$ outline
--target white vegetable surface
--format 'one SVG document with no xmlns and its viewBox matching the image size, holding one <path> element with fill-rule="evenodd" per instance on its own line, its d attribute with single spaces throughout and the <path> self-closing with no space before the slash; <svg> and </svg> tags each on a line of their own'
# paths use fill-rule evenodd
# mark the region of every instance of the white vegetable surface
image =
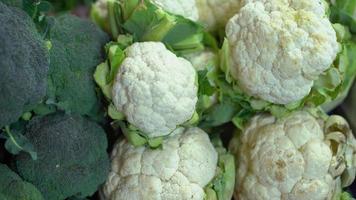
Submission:
<svg viewBox="0 0 356 200">
<path fill-rule="evenodd" d="M 103 188 L 103 195 L 105 200 L 185 200 L 189 199 L 194 200 L 204 200 L 204 188 L 214 177 L 218 159 L 218 154 L 211 143 L 207 134 L 199 128 L 192 128 L 184 130 L 182 128 L 176 130 L 173 136 L 164 141 L 162 145 L 162 149 L 151 149 L 144 147 L 135 148 L 125 140 L 120 141 L 116 144 L 112 153 L 112 165 L 110 174 Z"/>
<path fill-rule="evenodd" d="M 237 172 L 235 191 L 235 197 L 241 200 L 272 200 L 297 199 L 320 200 L 331 199 L 338 195 L 340 187 L 350 185 L 355 177 L 355 165 L 352 160 L 355 160 L 355 139 L 350 130 L 346 121 L 341 116 L 331 116 L 325 121 L 315 117 L 304 111 L 299 111 L 283 119 L 279 119 L 267 114 L 261 114 L 254 117 L 243 132 L 241 138 L 241 145 L 237 154 L 239 166 Z"/>
<path fill-rule="evenodd" d="M 112 94 L 114 104 L 118 111 L 122 112 L 128 121 L 149 137 L 156 137 L 170 134 L 178 126 L 191 119 L 195 111 L 195 107 L 197 100 L 197 88 L 196 73 L 190 62 L 177 56 L 165 48 L 163 44 L 159 42 L 144 42 L 140 43 L 135 43 L 125 50 L 126 57 L 122 63 L 113 86 Z"/>
<path fill-rule="evenodd" d="M 239 0 L 196 0 L 197 5 L 199 12 L 199 21 L 203 23 L 209 30 L 215 30 L 219 28 L 224 28 L 224 27 L 229 19 L 237 13 L 240 7 L 241 1 Z"/>
<path fill-rule="evenodd" d="M 171 13 L 185 17 L 193 21 L 197 21 L 199 16 L 199 15 L 195 0 L 151 0 L 153 3 L 165 10 Z"/>
<path fill-rule="evenodd" d="M 277 104 L 287 104 L 300 100 L 308 94 L 318 76 L 330 67 L 336 57 L 339 50 L 339 44 L 337 43 L 336 34 L 331 23 L 325 13 L 325 6 L 320 0 L 274 0 L 270 1 L 262 0 L 250 0 L 244 2 L 243 6 L 237 14 L 229 20 L 226 29 L 226 33 L 230 49 L 230 68 L 232 77 L 236 80 L 243 91 L 252 96 Z"/>
</svg>

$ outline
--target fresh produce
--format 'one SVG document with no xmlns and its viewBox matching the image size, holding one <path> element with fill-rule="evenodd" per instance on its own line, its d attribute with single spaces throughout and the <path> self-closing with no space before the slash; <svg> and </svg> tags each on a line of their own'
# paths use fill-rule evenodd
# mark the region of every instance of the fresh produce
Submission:
<svg viewBox="0 0 356 200">
<path fill-rule="evenodd" d="M 121 49 L 119 44 L 113 44 L 108 47 L 109 57 L 108 61 L 98 66 L 95 75 L 95 79 L 105 95 L 113 103 L 109 105 L 109 114 L 111 118 L 118 120 L 126 120 L 130 123 L 129 127 L 124 129 L 124 132 L 131 142 L 136 146 L 144 144 L 146 140 L 168 135 L 172 132 L 179 126 L 195 118 L 195 105 L 197 101 L 197 88 L 196 73 L 191 63 L 183 58 L 178 57 L 167 49 L 161 42 L 143 42 L 141 43 L 134 43 L 125 49 Z"/>
<path fill-rule="evenodd" d="M 132 34 L 136 41 L 159 41 L 164 43 L 168 48 L 173 50 L 178 54 L 183 54 L 198 51 L 204 49 L 204 31 L 203 26 L 196 22 L 191 20 L 191 18 L 197 18 L 197 11 L 194 7 L 194 0 L 182 0 L 178 1 L 162 0 L 156 0 L 152 1 L 148 0 L 103 0 L 94 5 L 91 14 L 93 20 L 100 26 L 107 30 L 115 39 L 121 34 Z M 185 4 L 192 1 L 193 5 L 187 5 Z"/>
<path fill-rule="evenodd" d="M 281 119 L 277 119 L 273 116 L 269 114 L 260 114 L 252 118 L 250 122 L 242 132 L 240 139 L 240 146 L 236 149 L 237 153 L 236 156 L 238 160 L 235 194 L 235 198 L 240 199 L 267 199 L 265 200 L 280 199 L 339 199 L 342 192 L 341 188 L 349 185 L 354 181 L 356 170 L 355 160 L 356 156 L 356 141 L 345 119 L 338 115 L 327 116 L 312 114 L 305 111 L 300 111 L 294 113 L 287 117 Z M 237 142 L 235 141 L 232 146 L 234 148 Z"/>
<path fill-rule="evenodd" d="M 355 102 L 356 52 L 356 0 L 65 0 L 0 0 L 0 200 L 267 200 L 352 200 L 356 192 L 354 181 L 356 174 L 356 140 L 352 130 L 356 128 Z"/>
<path fill-rule="evenodd" d="M 85 197 L 93 194 L 105 180 L 109 167 L 109 160 L 106 151 L 107 145 L 107 141 L 104 130 L 98 125 L 82 117 L 75 115 L 68 115 L 61 113 L 56 113 L 42 117 L 35 118 L 30 121 L 26 129 L 25 135 L 34 146 L 37 151 L 38 156 L 37 160 L 33 160 L 28 154 L 21 154 L 16 157 L 16 164 L 19 174 L 27 181 L 35 185 L 42 193 L 45 199 L 54 200 L 65 199 L 72 196 Z"/>
<path fill-rule="evenodd" d="M 219 150 L 215 149 L 208 136 L 205 132 L 198 128 L 180 128 L 175 131 L 173 136 L 164 141 L 162 145 L 162 149 L 150 149 L 146 147 L 140 147 L 136 148 L 130 144 L 127 140 L 119 140 L 114 147 L 112 154 L 112 166 L 111 171 L 103 189 L 103 199 L 111 200 L 132 199 L 143 199 L 154 200 L 163 199 L 167 200 L 204 199 L 216 199 L 227 200 L 231 199 L 234 182 L 234 161 L 232 156 L 226 153 L 222 147 L 218 147 Z"/>
<path fill-rule="evenodd" d="M 200 22 L 210 31 L 216 31 L 223 30 L 226 24 L 230 18 L 236 14 L 239 10 L 241 5 L 241 1 L 239 0 L 195 0 L 196 2 L 199 13 L 199 22 Z"/>
<path fill-rule="evenodd" d="M 29 183 L 22 180 L 16 173 L 9 169 L 6 165 L 0 163 L 0 198 L 3 200 L 44 200 L 43 196 L 42 195 L 36 188 L 36 187 Z"/>
<path fill-rule="evenodd" d="M 97 65 L 104 60 L 104 50 L 103 46 L 108 42 L 109 38 L 105 33 L 92 23 L 86 20 L 80 19 L 72 15 L 67 14 L 58 17 L 54 19 L 53 24 L 49 31 L 48 36 L 51 43 L 50 56 L 50 65 L 48 75 L 48 86 L 46 100 L 46 104 L 39 107 L 37 110 L 41 115 L 45 106 L 49 107 L 54 106 L 69 113 L 75 113 L 89 116 L 93 118 L 99 118 L 101 106 L 101 101 L 97 94 L 93 74 Z"/>
<path fill-rule="evenodd" d="M 325 2 L 316 0 L 310 1 L 272 1 L 242 1 L 241 8 L 234 17 L 230 19 L 226 26 L 226 37 L 220 53 L 220 64 L 212 77 L 217 84 L 221 94 L 220 100 L 221 104 L 235 102 L 240 105 L 232 119 L 237 124 L 257 112 L 267 111 L 276 116 L 281 116 L 309 105 L 315 107 L 329 102 L 345 94 L 348 88 L 347 83 L 352 81 L 356 71 L 354 66 L 348 64 L 353 57 L 355 44 L 352 40 L 348 27 L 338 24 L 331 24 L 328 15 L 328 6 Z"/>
<path fill-rule="evenodd" d="M 38 33 L 32 20 L 27 14 L 19 9 L 7 6 L 0 2 L 0 72 L 1 76 L 0 81 L 0 128 L 15 122 L 26 112 L 32 109 L 36 104 L 40 103 L 46 92 L 46 79 L 49 66 L 48 51 L 44 41 Z"/>
</svg>

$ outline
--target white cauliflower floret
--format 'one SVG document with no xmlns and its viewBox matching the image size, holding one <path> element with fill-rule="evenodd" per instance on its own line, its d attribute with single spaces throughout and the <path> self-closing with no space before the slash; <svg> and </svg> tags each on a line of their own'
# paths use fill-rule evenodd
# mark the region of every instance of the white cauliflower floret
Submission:
<svg viewBox="0 0 356 200">
<path fill-rule="evenodd" d="M 112 167 L 108 178 L 103 188 L 103 195 L 105 200 L 137 200 L 141 199 L 150 200 L 203 200 L 205 195 L 204 188 L 214 177 L 217 165 L 218 155 L 207 134 L 199 128 L 191 128 L 184 130 L 181 128 L 175 131 L 173 136 L 164 141 L 162 145 L 162 149 L 151 149 L 144 147 L 135 148 L 126 140 L 119 141 L 115 146 L 112 155 Z"/>
<path fill-rule="evenodd" d="M 240 7 L 240 0 L 196 0 L 196 2 L 199 12 L 199 21 L 203 23 L 209 30 L 215 30 L 219 28 L 223 28 L 231 17 L 235 15 L 238 11 Z"/>
<path fill-rule="evenodd" d="M 100 18 L 106 19 L 108 16 L 108 0 L 99 0 L 97 1 L 91 6 L 97 10 L 97 14 L 98 14 Z"/>
<path fill-rule="evenodd" d="M 315 118 L 307 112 L 301 111 L 293 114 L 283 119 L 277 119 L 271 115 L 265 114 L 258 115 L 253 118 L 242 134 L 240 147 L 237 155 L 239 164 L 236 179 L 235 198 L 242 200 L 250 199 L 257 200 L 298 200 L 302 199 L 315 200 L 322 200 L 331 199 L 334 195 L 337 184 L 340 184 L 340 176 L 346 170 L 345 166 L 344 153 L 350 150 L 352 158 L 355 154 L 355 139 L 348 127 L 347 122 L 340 117 L 336 116 L 332 116 L 325 122 Z M 350 180 L 347 185 L 354 179 L 354 174 L 350 172 Z M 349 167 L 354 171 L 354 165 L 351 158 L 351 164 Z M 346 133 L 338 132 L 337 126 Z M 349 150 L 342 150 L 340 149 L 350 148 Z M 341 138 L 339 142 L 337 138 Z"/>
<path fill-rule="evenodd" d="M 189 54 L 185 54 L 184 56 L 187 60 L 191 62 L 191 63 L 197 71 L 205 70 L 210 67 L 215 66 L 215 64 L 217 61 L 217 56 L 212 50 L 208 49 L 206 49 L 206 50 L 198 52 L 191 53 Z"/>
<path fill-rule="evenodd" d="M 195 0 L 151 0 L 153 3 L 165 10 L 171 13 L 178 15 L 180 15 L 193 21 L 197 21 L 199 17 L 199 15 Z"/>
<path fill-rule="evenodd" d="M 141 43 L 135 43 L 125 50 L 126 57 L 122 63 L 114 83 L 112 92 L 113 102 L 118 111 L 122 112 L 125 116 L 128 122 L 132 124 L 149 137 L 154 137 L 167 135 L 173 131 L 178 126 L 191 119 L 195 111 L 195 107 L 197 100 L 197 92 L 196 73 L 190 62 L 177 56 L 165 48 L 163 44 L 159 42 L 143 42 Z"/>
<path fill-rule="evenodd" d="M 319 75 L 329 68 L 333 62 L 339 50 L 339 44 L 337 43 L 336 34 L 331 23 L 325 13 L 325 8 L 320 0 L 274 0 L 270 1 L 262 0 L 247 0 L 237 15 L 231 18 L 227 25 L 226 30 L 228 42 L 230 46 L 231 63 L 231 75 L 236 80 L 243 91 L 252 96 L 278 104 L 287 104 L 300 100 L 308 94 Z"/>
</svg>

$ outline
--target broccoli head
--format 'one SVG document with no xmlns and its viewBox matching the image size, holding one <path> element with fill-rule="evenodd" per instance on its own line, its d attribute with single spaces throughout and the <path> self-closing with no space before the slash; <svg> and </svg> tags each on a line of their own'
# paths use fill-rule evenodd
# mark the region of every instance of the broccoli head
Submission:
<svg viewBox="0 0 356 200">
<path fill-rule="evenodd" d="M 60 109 L 70 113 L 75 113 L 83 115 L 94 116 L 97 114 L 101 104 L 96 92 L 96 88 L 93 76 L 96 66 L 103 61 L 102 52 L 103 48 L 110 38 L 95 25 L 89 21 L 81 19 L 72 15 L 67 14 L 55 18 L 53 26 L 50 30 L 49 35 L 52 45 L 50 52 L 50 57 L 51 61 L 48 80 L 49 82 L 48 99 Z"/>
<path fill-rule="evenodd" d="M 20 200 L 18 199 L 25 200 L 43 200 L 43 196 L 42 195 L 32 184 L 25 182 L 14 172 L 9 169 L 6 165 L 2 164 L 0 164 L 0 199 L 5 200 Z"/>
<path fill-rule="evenodd" d="M 20 7 L 18 8 L 22 7 L 23 3 L 23 1 L 21 0 L 0 0 L 0 2 L 1 2 L 9 6 Z"/>
<path fill-rule="evenodd" d="M 42 100 L 46 93 L 46 81 L 49 63 L 48 51 L 31 18 L 25 13 L 17 8 L 9 7 L 0 2 L 0 78 L 0 127 L 10 124 L 18 120 L 20 116 Z"/>
<path fill-rule="evenodd" d="M 16 157 L 16 164 L 20 175 L 27 181 L 35 185 L 42 193 L 47 200 L 61 200 L 72 196 L 83 197 L 91 195 L 98 189 L 99 185 L 105 181 L 109 168 L 109 159 L 106 152 L 107 144 L 106 134 L 100 126 L 78 115 L 69 115 L 61 113 L 57 113 L 41 117 L 36 117 L 30 121 L 26 128 L 25 135 L 33 144 L 38 155 L 38 159 L 34 160 L 27 154 L 21 154 Z"/>
</svg>

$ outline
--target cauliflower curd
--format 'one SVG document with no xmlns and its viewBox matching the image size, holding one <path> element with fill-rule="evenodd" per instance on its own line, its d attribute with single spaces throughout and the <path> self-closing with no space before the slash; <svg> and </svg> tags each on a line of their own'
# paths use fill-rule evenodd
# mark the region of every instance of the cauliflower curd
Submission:
<svg viewBox="0 0 356 200">
<path fill-rule="evenodd" d="M 244 5 L 236 15 L 230 19 L 226 27 L 227 38 L 230 48 L 231 59 L 230 60 L 232 77 L 236 80 L 243 91 L 252 96 L 277 104 L 287 104 L 300 100 L 310 92 L 314 82 L 320 74 L 327 70 L 332 64 L 339 50 L 335 31 L 326 14 L 325 7 L 321 1 L 317 0 L 274 0 L 270 1 L 262 0 L 249 0 L 242 3 Z"/>
<path fill-rule="evenodd" d="M 171 13 L 178 15 L 180 15 L 193 21 L 197 21 L 199 17 L 199 13 L 196 4 L 196 0 L 152 0 L 153 3 L 165 10 Z"/>
<path fill-rule="evenodd" d="M 178 126 L 191 119 L 195 111 L 195 107 L 197 100 L 197 92 L 196 73 L 191 63 L 183 58 L 178 57 L 167 49 L 161 42 L 143 42 L 141 43 L 135 43 L 125 50 L 126 56 L 122 63 L 114 83 L 112 91 L 113 102 L 118 111 L 122 112 L 128 121 L 149 137 L 156 137 L 170 134 Z"/>
<path fill-rule="evenodd" d="M 186 129 L 180 128 L 175 131 L 173 136 L 164 141 L 162 145 L 162 149 L 152 149 L 145 147 L 136 148 L 125 140 L 119 141 L 112 152 L 112 168 L 106 183 L 103 189 L 103 195 L 105 200 L 136 200 L 140 199 L 151 200 L 203 200 L 205 195 L 204 188 L 214 178 L 218 160 L 218 155 L 207 134 L 199 128 L 194 128 Z"/>
<path fill-rule="evenodd" d="M 242 200 L 299 200 L 303 199 L 314 200 L 320 200 L 331 199 L 338 195 L 341 186 L 346 186 L 352 183 L 355 173 L 355 165 L 353 161 L 355 157 L 355 139 L 351 132 L 347 123 L 344 119 L 338 116 L 331 116 L 325 121 L 316 118 L 306 112 L 301 111 L 292 114 L 286 118 L 278 120 L 274 117 L 267 114 L 258 115 L 253 118 L 242 134 L 241 141 L 242 145 L 238 148 L 238 154 L 239 164 L 236 179 L 237 183 L 235 191 L 235 198 Z"/>
<path fill-rule="evenodd" d="M 199 21 L 203 23 L 207 28 L 209 30 L 216 30 L 224 27 L 229 19 L 237 13 L 240 7 L 241 1 L 239 0 L 196 0 L 197 7 L 199 12 Z"/>
</svg>

